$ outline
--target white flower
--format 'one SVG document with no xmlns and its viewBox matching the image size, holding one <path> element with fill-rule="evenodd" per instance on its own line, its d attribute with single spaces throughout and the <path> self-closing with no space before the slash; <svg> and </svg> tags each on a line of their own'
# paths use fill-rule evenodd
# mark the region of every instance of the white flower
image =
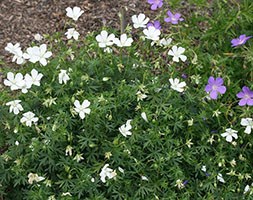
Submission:
<svg viewBox="0 0 253 200">
<path fill-rule="evenodd" d="M 14 46 L 12 43 L 8 43 L 6 47 L 5 46 L 5 50 L 12 54 L 16 54 L 17 51 L 21 50 L 20 43 L 16 43 Z"/>
<path fill-rule="evenodd" d="M 147 98 L 147 95 L 146 94 L 141 92 L 142 91 L 137 91 L 136 96 L 137 94 L 137 101 L 140 101 L 141 99 L 141 101 L 146 98 Z"/>
<path fill-rule="evenodd" d="M 245 194 L 250 191 L 250 186 L 248 185 L 246 185 L 244 189 L 244 194 Z"/>
<path fill-rule="evenodd" d="M 170 78 L 169 81 L 171 85 L 171 87 L 174 91 L 175 90 L 179 92 L 183 92 L 184 90 L 185 85 L 186 87 L 186 83 L 184 82 L 180 82 L 179 84 L 179 79 L 175 78 L 175 79 Z"/>
<path fill-rule="evenodd" d="M 230 128 L 229 128 L 225 130 L 227 131 L 226 132 L 221 134 L 222 137 L 226 137 L 226 141 L 228 142 L 232 142 L 234 136 L 235 139 L 239 138 L 238 137 L 237 132 L 239 132 Z"/>
<path fill-rule="evenodd" d="M 79 162 L 84 159 L 82 156 L 82 154 L 76 154 L 76 156 L 72 159 L 75 160 L 78 162 Z"/>
<path fill-rule="evenodd" d="M 31 74 L 32 75 L 27 74 L 25 75 L 25 79 L 26 85 L 27 85 L 31 87 L 33 85 L 40 86 L 40 81 L 43 76 L 43 74 L 39 73 L 38 72 L 36 69 L 32 69 Z"/>
<path fill-rule="evenodd" d="M 32 112 L 30 111 L 25 113 L 24 112 L 23 116 L 20 121 L 21 123 L 25 123 L 27 127 L 28 126 L 30 127 L 32 126 L 32 122 L 36 123 L 38 121 L 38 117 L 35 117 L 35 114 Z"/>
<path fill-rule="evenodd" d="M 225 179 L 224 181 L 222 174 L 218 173 L 217 178 L 218 181 L 224 183 L 225 183 Z"/>
<path fill-rule="evenodd" d="M 7 79 L 4 80 L 4 85 L 9 86 L 11 90 L 17 90 L 21 88 L 25 83 L 24 79 L 23 81 L 23 75 L 21 73 L 17 73 L 14 77 L 14 74 L 12 72 L 8 72 L 7 75 Z"/>
<path fill-rule="evenodd" d="M 148 23 L 149 19 L 148 17 L 145 19 L 146 16 L 142 13 L 140 14 L 137 16 L 138 15 L 133 15 L 132 18 L 132 20 L 134 28 L 136 28 L 136 29 L 141 27 L 144 28 L 145 28 L 147 23 Z"/>
<path fill-rule="evenodd" d="M 133 41 L 133 39 L 131 38 L 127 38 L 127 35 L 126 34 L 122 34 L 120 37 L 120 39 L 116 38 L 113 39 L 115 40 L 113 40 L 115 44 L 119 47 L 127 47 L 131 46 L 131 45 Z"/>
<path fill-rule="evenodd" d="M 28 176 L 28 182 L 29 184 L 33 184 L 33 182 L 39 182 L 45 179 L 44 177 L 40 176 L 37 175 L 39 174 L 29 173 Z"/>
<path fill-rule="evenodd" d="M 145 112 L 143 112 L 142 111 L 141 116 L 146 122 L 148 122 L 147 116 Z"/>
<path fill-rule="evenodd" d="M 179 178 L 176 182 L 175 186 L 179 187 L 177 188 L 179 189 L 183 189 L 185 186 L 182 180 L 180 179 Z"/>
<path fill-rule="evenodd" d="M 141 180 L 146 181 L 148 181 L 148 178 L 147 177 L 142 175 L 141 178 Z"/>
<path fill-rule="evenodd" d="M 174 56 L 173 57 L 173 61 L 175 62 L 179 62 L 179 58 L 184 62 L 185 62 L 187 58 L 185 55 L 181 55 L 184 53 L 185 49 L 186 48 L 174 46 L 173 45 L 172 50 L 169 50 L 168 55 Z"/>
<path fill-rule="evenodd" d="M 117 175 L 116 171 L 108 167 L 109 165 L 110 164 L 105 164 L 101 171 L 99 175 L 100 175 L 100 178 L 103 183 L 107 182 L 106 181 L 105 178 L 108 177 L 108 179 L 112 179 L 113 178 Z"/>
<path fill-rule="evenodd" d="M 47 50 L 47 45 L 45 44 L 43 44 L 38 47 L 39 46 L 30 47 L 26 50 L 27 52 L 28 53 L 24 53 L 23 56 L 25 59 L 29 59 L 30 62 L 34 63 L 39 62 L 44 66 L 48 65 L 47 64 L 47 60 L 46 59 L 52 56 L 52 52 L 48 51 Z"/>
<path fill-rule="evenodd" d="M 23 53 L 21 49 L 15 53 L 12 59 L 12 62 L 16 62 L 18 64 L 22 64 L 26 61 L 25 60 L 23 57 Z"/>
<path fill-rule="evenodd" d="M 27 83 L 24 79 L 23 84 L 23 86 L 22 84 L 20 88 L 22 92 L 22 93 L 26 93 L 29 91 L 27 90 L 31 88 L 31 86 L 29 82 Z"/>
<path fill-rule="evenodd" d="M 104 52 L 107 53 L 112 53 L 112 49 L 110 47 L 106 47 L 105 49 L 104 47 Z"/>
<path fill-rule="evenodd" d="M 43 38 L 43 36 L 42 36 L 38 33 L 34 35 L 34 39 L 37 41 L 41 41 Z"/>
<path fill-rule="evenodd" d="M 162 38 L 159 42 L 159 45 L 163 46 L 167 46 L 171 44 L 172 40 L 171 38 L 165 39 L 166 38 Z"/>
<path fill-rule="evenodd" d="M 75 21 L 77 21 L 80 16 L 84 13 L 83 9 L 82 11 L 80 7 L 76 7 L 76 5 L 73 9 L 69 7 L 67 8 L 66 9 L 67 14 L 66 15 L 70 18 L 71 18 Z"/>
<path fill-rule="evenodd" d="M 9 109 L 10 114 L 12 112 L 16 115 L 21 111 L 23 111 L 23 108 L 21 104 L 20 105 L 21 100 L 12 100 L 14 101 L 7 102 L 6 105 L 11 107 Z"/>
<path fill-rule="evenodd" d="M 242 118 L 241 120 L 241 124 L 242 126 L 246 126 L 246 128 L 244 132 L 248 134 L 252 133 L 251 132 L 251 129 L 253 129 L 253 122 L 252 118 Z"/>
<path fill-rule="evenodd" d="M 118 167 L 118 170 L 122 173 L 124 173 L 124 169 L 120 167 Z"/>
<path fill-rule="evenodd" d="M 219 110 L 215 110 L 214 112 L 213 110 L 213 115 L 211 116 L 215 117 L 214 116 L 218 117 L 221 113 Z"/>
<path fill-rule="evenodd" d="M 206 166 L 204 164 L 201 169 L 203 172 L 206 172 Z"/>
<path fill-rule="evenodd" d="M 104 48 L 108 46 L 110 46 L 114 44 L 114 41 L 115 35 L 113 34 L 108 35 L 108 32 L 104 30 L 100 32 L 100 34 L 96 36 L 96 39 L 98 43 L 99 47 Z"/>
<path fill-rule="evenodd" d="M 49 196 L 47 200 L 56 200 L 55 195 L 50 195 L 52 196 Z"/>
<path fill-rule="evenodd" d="M 60 72 L 58 76 L 59 82 L 61 85 L 62 83 L 66 84 L 69 79 L 70 81 L 70 78 L 67 72 L 67 70 L 60 70 Z"/>
<path fill-rule="evenodd" d="M 80 118 L 83 119 L 85 118 L 85 114 L 90 114 L 91 110 L 92 109 L 88 108 L 90 104 L 91 103 L 87 100 L 84 100 L 81 106 L 80 103 L 78 100 L 75 100 L 74 104 L 75 106 L 75 108 L 74 108 L 77 113 L 79 113 Z"/>
<path fill-rule="evenodd" d="M 73 147 L 69 145 L 66 147 L 65 154 L 67 156 L 69 156 L 67 155 L 72 156 L 72 153 Z"/>
<path fill-rule="evenodd" d="M 129 136 L 127 135 L 132 135 L 132 131 L 131 133 L 130 131 L 132 127 L 130 123 L 132 120 L 127 120 L 126 124 L 123 124 L 119 129 L 120 133 L 125 137 Z"/>
<path fill-rule="evenodd" d="M 143 30 L 144 35 L 145 33 L 145 38 L 155 41 L 159 40 L 159 37 L 161 33 L 160 30 L 159 30 L 152 26 L 149 27 Z"/>
<path fill-rule="evenodd" d="M 61 196 L 72 196 L 70 192 L 65 192 L 64 194 L 63 192 Z"/>
<path fill-rule="evenodd" d="M 65 34 L 67 37 L 67 39 L 71 39 L 72 37 L 76 40 L 78 40 L 79 35 L 81 35 L 74 29 L 76 28 L 69 28 L 67 32 Z"/>
</svg>

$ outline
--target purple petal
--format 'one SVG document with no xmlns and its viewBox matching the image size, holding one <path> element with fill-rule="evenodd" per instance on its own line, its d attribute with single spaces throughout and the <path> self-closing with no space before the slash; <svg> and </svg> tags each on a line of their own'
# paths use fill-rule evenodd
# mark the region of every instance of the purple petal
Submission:
<svg viewBox="0 0 253 200">
<path fill-rule="evenodd" d="M 163 4 L 163 1 L 161 1 L 158 5 L 159 8 L 161 8 Z"/>
<path fill-rule="evenodd" d="M 245 106 L 247 102 L 247 100 L 243 99 L 242 98 L 239 102 L 239 106 Z"/>
<path fill-rule="evenodd" d="M 224 94 L 226 91 L 226 87 L 225 86 L 222 86 L 218 87 L 217 91 L 221 94 Z"/>
<path fill-rule="evenodd" d="M 246 35 L 244 34 L 242 35 L 240 35 L 239 38 L 240 40 L 244 40 L 246 37 Z"/>
<path fill-rule="evenodd" d="M 216 84 L 220 86 L 223 84 L 223 79 L 219 77 L 217 77 L 216 80 Z"/>
<path fill-rule="evenodd" d="M 171 23 L 174 24 L 178 24 L 178 20 L 172 20 Z"/>
<path fill-rule="evenodd" d="M 246 86 L 245 85 L 242 89 L 243 92 L 245 93 L 249 93 L 250 91 L 250 89 Z"/>
<path fill-rule="evenodd" d="M 236 96 L 239 98 L 243 98 L 244 96 L 244 92 L 239 92 Z"/>
<path fill-rule="evenodd" d="M 253 99 L 248 99 L 247 101 L 247 105 L 252 106 L 253 104 Z"/>
<path fill-rule="evenodd" d="M 168 10 L 167 13 L 168 16 L 171 17 L 174 15 L 172 14 L 171 11 Z"/>
<path fill-rule="evenodd" d="M 149 5 L 150 4 L 153 4 L 155 0 L 148 0 Z"/>
<path fill-rule="evenodd" d="M 173 16 L 177 19 L 179 19 L 181 16 L 181 14 L 179 13 L 177 13 Z"/>
<path fill-rule="evenodd" d="M 237 39 L 232 39 L 231 41 L 232 47 L 238 46 L 239 44 L 239 40 Z"/>
<path fill-rule="evenodd" d="M 253 37 L 251 36 L 249 36 L 245 38 L 246 41 L 250 39 L 251 38 Z"/>
<path fill-rule="evenodd" d="M 253 98 L 253 91 L 249 91 L 248 95 L 252 98 Z"/>
<path fill-rule="evenodd" d="M 214 91 L 211 91 L 210 95 L 211 99 L 217 99 L 218 94 L 217 91 L 213 90 Z"/>
<path fill-rule="evenodd" d="M 153 26 L 152 22 L 150 22 L 147 24 L 147 28 L 151 26 Z"/>
<path fill-rule="evenodd" d="M 151 7 L 151 10 L 156 10 L 157 8 L 157 4 L 153 4 Z"/>
<path fill-rule="evenodd" d="M 156 29 L 160 30 L 161 28 L 160 22 L 157 20 L 155 21 L 154 22 L 154 26 Z"/>
<path fill-rule="evenodd" d="M 205 90 L 206 92 L 210 92 L 212 89 L 212 87 L 209 83 L 207 86 L 206 84 Z"/>
<path fill-rule="evenodd" d="M 165 18 L 164 21 L 166 22 L 170 22 L 171 21 L 170 18 Z"/>
<path fill-rule="evenodd" d="M 215 83 L 215 80 L 213 76 L 211 76 L 210 78 L 209 76 L 208 83 L 212 85 Z"/>
</svg>

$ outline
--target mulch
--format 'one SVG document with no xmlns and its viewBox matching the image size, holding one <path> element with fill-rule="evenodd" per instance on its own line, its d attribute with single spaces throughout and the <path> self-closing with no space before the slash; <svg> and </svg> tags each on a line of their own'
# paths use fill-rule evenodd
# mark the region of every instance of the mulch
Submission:
<svg viewBox="0 0 253 200">
<path fill-rule="evenodd" d="M 49 34 L 60 31 L 66 31 L 65 23 L 70 19 L 66 15 L 65 8 L 70 7 L 79 6 L 84 12 L 83 14 L 76 23 L 78 28 L 78 32 L 83 36 L 90 31 L 101 30 L 102 26 L 117 28 L 120 28 L 120 25 L 118 13 L 123 9 L 127 8 L 126 17 L 129 20 L 133 14 L 138 14 L 142 12 L 144 13 L 149 10 L 149 6 L 145 0 L 0 0 L 0 58 L 6 62 L 10 61 L 10 56 L 4 49 L 8 42 L 16 43 L 19 42 L 23 50 L 27 48 L 34 39 L 34 35 L 38 33 L 42 35 L 45 34 Z"/>
</svg>

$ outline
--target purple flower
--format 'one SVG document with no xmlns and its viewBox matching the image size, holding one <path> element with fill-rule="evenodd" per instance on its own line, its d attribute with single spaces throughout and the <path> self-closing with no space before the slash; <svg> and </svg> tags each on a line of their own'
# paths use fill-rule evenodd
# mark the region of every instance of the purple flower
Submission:
<svg viewBox="0 0 253 200">
<path fill-rule="evenodd" d="M 226 88 L 227 87 L 223 86 L 223 79 L 219 77 L 215 79 L 215 78 L 211 76 L 208 80 L 208 84 L 206 85 L 205 90 L 208 93 L 210 93 L 210 98 L 213 99 L 217 99 L 218 93 L 223 94 L 226 92 Z"/>
<path fill-rule="evenodd" d="M 240 34 L 239 38 L 232 39 L 231 41 L 232 47 L 240 46 L 241 45 L 245 44 L 247 40 L 248 40 L 253 36 L 248 36 L 247 38 L 245 34 L 241 35 Z"/>
<path fill-rule="evenodd" d="M 185 185 L 190 181 L 187 180 L 186 179 L 183 183 L 183 185 Z"/>
<path fill-rule="evenodd" d="M 155 20 L 154 23 L 150 22 L 147 24 L 147 28 L 151 26 L 155 27 L 156 29 L 161 30 L 161 26 L 159 21 L 157 20 Z"/>
<path fill-rule="evenodd" d="M 239 105 L 242 106 L 246 105 L 246 104 L 250 106 L 252 106 L 253 104 L 253 91 L 252 91 L 247 87 L 245 86 L 241 89 L 243 90 L 236 95 L 239 98 L 241 98 L 240 102 L 239 100 Z"/>
<path fill-rule="evenodd" d="M 171 12 L 172 11 L 169 11 L 167 12 L 168 18 L 163 19 L 166 21 L 164 22 L 171 22 L 173 24 L 178 24 L 178 21 L 182 21 L 185 19 L 181 18 L 181 14 L 180 13 L 176 13 L 174 16 Z"/>
<path fill-rule="evenodd" d="M 156 10 L 157 8 L 161 8 L 163 4 L 163 0 L 149 0 L 147 1 L 150 5 L 151 3 L 151 10 Z"/>
<path fill-rule="evenodd" d="M 188 77 L 188 75 L 184 73 L 180 76 L 184 79 L 187 79 Z"/>
</svg>

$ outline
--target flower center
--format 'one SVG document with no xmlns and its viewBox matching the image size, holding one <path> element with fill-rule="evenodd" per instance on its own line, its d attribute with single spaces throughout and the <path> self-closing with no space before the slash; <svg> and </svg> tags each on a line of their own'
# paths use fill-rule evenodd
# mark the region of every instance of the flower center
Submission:
<svg viewBox="0 0 253 200">
<path fill-rule="evenodd" d="M 245 94 L 243 98 L 244 99 L 250 99 L 250 96 L 247 94 Z"/>
<path fill-rule="evenodd" d="M 213 85 L 212 88 L 212 90 L 216 90 L 215 91 L 218 89 L 217 85 Z"/>
<path fill-rule="evenodd" d="M 177 18 L 173 16 L 171 18 L 172 21 L 177 21 Z"/>
</svg>

